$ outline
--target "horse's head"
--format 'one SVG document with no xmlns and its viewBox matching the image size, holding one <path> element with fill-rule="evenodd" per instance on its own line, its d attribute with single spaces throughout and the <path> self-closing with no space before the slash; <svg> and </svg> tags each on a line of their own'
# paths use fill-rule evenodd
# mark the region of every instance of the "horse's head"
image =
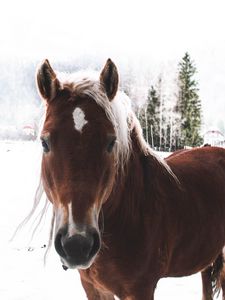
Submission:
<svg viewBox="0 0 225 300">
<path fill-rule="evenodd" d="M 47 196 L 54 206 L 55 218 L 55 247 L 64 265 L 69 268 L 86 268 L 90 266 L 100 248 L 100 237 L 98 223 L 98 218 L 102 205 L 107 199 L 112 190 L 116 172 L 117 135 L 116 122 L 110 105 L 117 92 L 118 84 L 118 76 L 117 69 L 112 61 L 108 60 L 98 79 L 94 81 L 83 77 L 78 82 L 64 81 L 60 80 L 46 59 L 37 71 L 37 84 L 39 92 L 46 104 L 46 113 L 41 136 L 43 149 L 42 168 L 42 181 Z"/>
</svg>

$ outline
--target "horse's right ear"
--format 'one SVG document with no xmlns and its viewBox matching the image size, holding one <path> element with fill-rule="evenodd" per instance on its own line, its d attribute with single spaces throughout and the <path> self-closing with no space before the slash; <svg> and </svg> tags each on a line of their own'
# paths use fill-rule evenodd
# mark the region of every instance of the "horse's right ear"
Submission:
<svg viewBox="0 0 225 300">
<path fill-rule="evenodd" d="M 58 90 L 60 86 L 60 83 L 56 76 L 56 75 L 50 64 L 48 60 L 46 59 L 40 66 L 37 71 L 37 75 L 36 77 L 38 90 L 42 98 L 44 98 L 47 102 L 52 100 L 55 97 Z"/>
<path fill-rule="evenodd" d="M 118 88 L 119 77 L 117 68 L 115 64 L 113 63 L 111 59 L 108 59 L 100 75 L 100 81 L 105 90 L 109 100 L 112 101 L 115 96 L 117 92 Z"/>
</svg>

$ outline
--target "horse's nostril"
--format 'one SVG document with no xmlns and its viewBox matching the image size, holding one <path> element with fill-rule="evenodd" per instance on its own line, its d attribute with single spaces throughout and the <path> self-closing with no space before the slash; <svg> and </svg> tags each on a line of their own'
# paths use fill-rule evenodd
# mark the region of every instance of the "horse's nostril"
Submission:
<svg viewBox="0 0 225 300">
<path fill-rule="evenodd" d="M 96 231 L 92 234 L 93 244 L 92 248 L 90 252 L 90 257 L 93 257 L 98 251 L 100 247 L 100 239 L 99 235 L 97 231 Z"/>
<path fill-rule="evenodd" d="M 56 236 L 55 241 L 55 248 L 57 252 L 61 257 L 65 257 L 66 256 L 65 252 L 63 248 L 62 241 L 62 237 L 63 237 L 62 233 L 58 233 Z"/>
</svg>

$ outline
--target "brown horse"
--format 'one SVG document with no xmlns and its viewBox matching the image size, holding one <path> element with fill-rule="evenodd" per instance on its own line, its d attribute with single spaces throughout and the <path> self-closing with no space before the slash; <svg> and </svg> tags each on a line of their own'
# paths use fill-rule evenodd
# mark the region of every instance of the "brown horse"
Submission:
<svg viewBox="0 0 225 300">
<path fill-rule="evenodd" d="M 224 289 L 223 270 L 223 248 L 225 244 L 225 149 L 210 147 L 191 150 L 172 156 L 165 161 L 160 160 L 151 150 L 143 138 L 139 123 L 131 108 L 129 99 L 122 93 L 118 91 L 118 72 L 113 62 L 109 59 L 98 77 L 92 79 L 83 74 L 67 77 L 55 73 L 46 59 L 37 71 L 37 84 L 39 92 L 46 104 L 46 113 L 41 136 L 43 149 L 42 170 L 42 182 L 48 199 L 52 202 L 54 211 L 53 221 L 55 230 L 54 239 L 55 248 L 61 259 L 64 268 L 79 269 L 82 284 L 89 300 L 112 300 L 116 296 L 124 300 L 149 300 L 154 298 L 154 291 L 160 278 L 172 276 L 185 276 L 201 271 L 203 284 L 203 299 L 212 300 L 215 290 L 221 285 Z"/>
</svg>

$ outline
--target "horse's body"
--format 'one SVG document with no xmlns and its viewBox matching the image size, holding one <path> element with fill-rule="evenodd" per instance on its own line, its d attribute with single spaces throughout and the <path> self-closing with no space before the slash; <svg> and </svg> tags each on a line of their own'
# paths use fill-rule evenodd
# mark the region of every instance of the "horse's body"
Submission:
<svg viewBox="0 0 225 300">
<path fill-rule="evenodd" d="M 201 148 L 186 152 L 181 155 L 168 158 L 167 162 L 180 181 L 181 191 L 179 198 L 173 198 L 173 201 L 176 202 L 176 211 L 173 219 L 179 220 L 174 233 L 177 238 L 176 245 L 173 251 L 169 275 L 175 276 L 190 275 L 196 268 L 196 271 L 202 270 L 207 265 L 213 262 L 215 256 L 219 254 L 225 244 L 225 223 L 223 222 L 225 215 L 225 204 L 224 197 L 225 187 L 223 183 L 225 176 L 225 153 L 224 149 L 218 148 Z M 207 247 L 207 242 L 210 243 L 210 247 Z"/>
<path fill-rule="evenodd" d="M 188 275 L 202 271 L 203 287 L 203 300 L 211 300 L 213 296 L 213 283 L 220 283 L 223 289 L 223 262 L 222 251 L 225 244 L 225 149 L 210 147 L 185 151 L 167 158 L 167 164 L 159 160 L 152 152 L 142 138 L 138 122 L 129 109 L 126 115 L 115 109 L 111 112 L 110 107 L 106 102 L 120 101 L 115 98 L 118 82 L 117 72 L 113 63 L 108 61 L 100 76 L 100 90 L 90 93 L 90 82 L 85 82 L 88 94 L 85 90 L 84 84 L 78 88 L 67 83 L 62 86 L 47 61 L 42 65 L 38 73 L 38 85 L 41 96 L 47 101 L 47 112 L 42 134 L 44 152 L 42 166 L 42 179 L 47 196 L 54 206 L 56 222 L 55 246 L 65 268 L 78 267 L 83 285 L 89 300 L 113 300 L 115 295 L 124 300 L 152 300 L 158 280 L 163 277 Z M 122 117 L 127 123 L 128 148 L 126 144 L 126 134 L 112 123 L 115 117 L 118 127 L 122 126 Z M 101 87 L 107 96 L 100 102 L 95 98 L 98 93 L 102 93 Z M 72 125 L 72 113 L 75 127 Z M 116 140 L 119 144 L 114 146 Z"/>
<path fill-rule="evenodd" d="M 110 210 L 106 204 L 104 208 L 105 231 L 109 237 L 103 235 L 104 244 L 109 245 L 97 258 L 93 266 L 88 271 L 81 271 L 82 278 L 91 280 L 94 285 L 107 286 L 122 299 L 151 299 L 154 288 L 159 278 L 173 276 L 187 276 L 203 270 L 214 262 L 220 254 L 225 243 L 225 186 L 223 182 L 225 178 L 225 150 L 217 148 L 190 150 L 188 154 L 184 153 L 176 157 L 167 160 L 180 182 L 179 186 L 166 179 L 161 166 L 155 161 L 154 157 L 148 156 L 138 157 L 139 168 L 143 170 L 141 179 L 135 172 L 128 172 L 133 178 L 128 177 L 130 199 L 128 198 L 126 188 L 121 195 L 120 204 L 117 211 L 110 217 Z M 132 213 L 127 214 L 127 208 L 124 204 L 124 198 L 127 206 L 137 205 Z M 129 181 L 138 181 L 138 185 L 131 185 Z M 205 299 L 211 299 L 212 290 L 209 295 L 205 295 Z M 135 205 L 133 197 L 140 198 Z M 115 201 L 113 198 L 108 201 Z M 110 276 L 105 276 L 109 272 Z"/>
</svg>

